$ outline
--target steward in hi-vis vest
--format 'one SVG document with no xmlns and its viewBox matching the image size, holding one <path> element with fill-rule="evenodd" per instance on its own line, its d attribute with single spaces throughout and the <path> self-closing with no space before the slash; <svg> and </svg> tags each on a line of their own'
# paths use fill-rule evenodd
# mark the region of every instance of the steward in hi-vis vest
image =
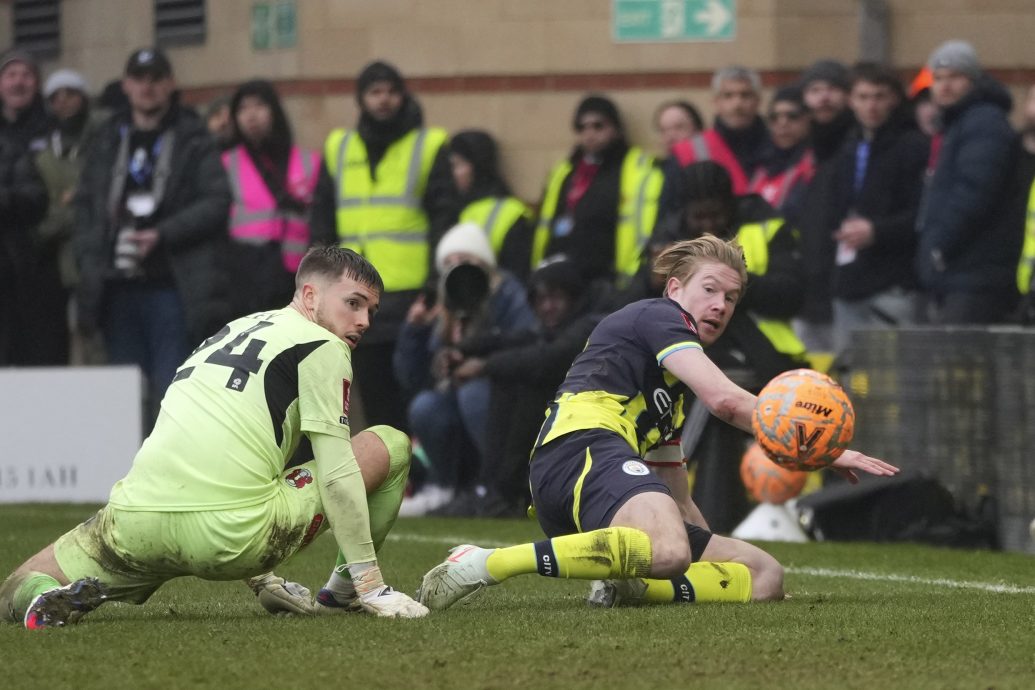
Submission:
<svg viewBox="0 0 1035 690">
<path fill-rule="evenodd" d="M 578 107 L 573 121 L 578 143 L 569 158 L 556 165 L 547 180 L 533 247 L 533 264 L 548 256 L 564 254 L 574 261 L 588 280 L 604 279 L 622 286 L 638 271 L 641 256 L 656 220 L 663 178 L 652 157 L 626 142 L 622 125 L 616 106 L 608 98 L 593 95 L 585 98 Z"/>
<path fill-rule="evenodd" d="M 533 267 L 532 256 L 533 213 L 524 202 L 513 196 L 500 168 L 497 144 L 491 135 L 481 130 L 464 130 L 453 135 L 450 144 L 450 161 L 456 186 L 461 196 L 462 210 L 460 214 L 460 222 L 473 222 L 484 229 L 498 266 L 523 281 L 527 280 Z"/>
<path fill-rule="evenodd" d="M 235 137 L 240 143 L 222 154 L 222 163 L 227 173 L 234 199 L 230 214 L 231 255 L 229 259 L 232 302 L 235 317 L 281 308 L 290 300 L 294 292 L 294 276 L 302 257 L 308 248 L 310 238 L 308 216 L 316 185 L 320 162 L 319 154 L 294 145 L 290 126 L 275 89 L 269 81 L 255 80 L 244 84 L 235 92 L 229 104 Z"/>
<path fill-rule="evenodd" d="M 378 317 L 355 352 L 354 364 L 359 380 L 368 382 L 359 392 L 369 424 L 386 424 L 405 429 L 405 401 L 390 371 L 396 338 L 410 306 L 432 276 L 432 261 L 437 240 L 457 221 L 458 203 L 448 161 L 447 133 L 439 128 L 425 127 L 420 106 L 408 91 L 400 73 L 391 65 L 378 61 L 367 65 L 357 79 L 357 98 L 361 111 L 356 129 L 333 129 L 325 143 L 321 171 L 314 200 L 310 228 L 313 243 L 335 243 L 360 253 L 378 269 L 385 286 Z"/>
</svg>

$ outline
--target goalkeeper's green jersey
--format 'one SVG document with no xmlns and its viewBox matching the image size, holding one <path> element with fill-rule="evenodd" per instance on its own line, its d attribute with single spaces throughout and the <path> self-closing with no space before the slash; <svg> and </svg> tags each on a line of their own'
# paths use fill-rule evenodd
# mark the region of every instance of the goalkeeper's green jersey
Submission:
<svg viewBox="0 0 1035 690">
<path fill-rule="evenodd" d="M 109 504 L 123 510 L 162 511 L 200 511 L 247 507 L 273 498 L 282 471 L 295 460 L 306 461 L 314 458 L 305 434 L 313 432 L 349 439 L 348 400 L 352 375 L 350 350 L 345 342 L 290 308 L 237 318 L 199 346 L 179 369 L 164 398 L 155 428 L 138 452 L 129 473 L 113 487 Z"/>
</svg>

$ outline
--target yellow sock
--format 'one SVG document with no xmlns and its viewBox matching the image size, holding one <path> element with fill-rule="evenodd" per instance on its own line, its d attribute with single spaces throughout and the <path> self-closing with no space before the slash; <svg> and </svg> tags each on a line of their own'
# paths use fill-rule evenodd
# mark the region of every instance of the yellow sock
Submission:
<svg viewBox="0 0 1035 690">
<path fill-rule="evenodd" d="M 647 589 L 643 596 L 644 601 L 650 603 L 665 603 L 680 602 L 685 603 L 723 601 L 746 602 L 751 601 L 752 579 L 750 571 L 744 564 L 729 562 L 724 563 L 700 562 L 693 563 L 683 576 L 672 580 L 644 579 Z"/>
<path fill-rule="evenodd" d="M 567 535 L 534 543 L 496 549 L 487 558 L 486 565 L 489 575 L 498 582 L 518 574 L 537 573 L 544 576 L 577 579 L 598 579 L 643 577 L 650 573 L 652 550 L 649 536 L 640 530 L 626 527 L 612 527 L 581 534 Z"/>
</svg>

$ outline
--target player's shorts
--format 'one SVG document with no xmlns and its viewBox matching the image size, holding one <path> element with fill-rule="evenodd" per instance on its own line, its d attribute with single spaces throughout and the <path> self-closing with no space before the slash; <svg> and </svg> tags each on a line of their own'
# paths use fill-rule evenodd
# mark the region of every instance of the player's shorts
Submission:
<svg viewBox="0 0 1035 690">
<path fill-rule="evenodd" d="M 95 577 L 109 588 L 110 599 L 139 604 L 145 602 L 162 584 L 176 577 L 188 575 L 210 580 L 243 579 L 270 571 L 312 541 L 327 526 L 316 480 L 315 461 L 284 471 L 274 498 L 261 504 L 237 509 L 190 512 L 138 512 L 105 506 L 93 517 L 61 536 L 55 544 L 55 557 L 63 572 L 72 581 L 85 577 Z"/>
<path fill-rule="evenodd" d="M 650 471 L 641 458 L 620 435 L 607 430 L 592 429 L 567 434 L 535 449 L 529 468 L 531 490 L 537 518 L 545 534 L 550 537 L 600 529 L 609 526 L 616 512 L 632 497 L 641 493 L 656 492 L 671 496 L 668 487 Z"/>
</svg>

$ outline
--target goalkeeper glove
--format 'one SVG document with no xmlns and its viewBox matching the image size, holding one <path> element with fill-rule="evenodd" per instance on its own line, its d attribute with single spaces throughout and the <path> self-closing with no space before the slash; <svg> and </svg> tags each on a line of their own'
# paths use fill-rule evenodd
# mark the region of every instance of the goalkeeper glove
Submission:
<svg viewBox="0 0 1035 690">
<path fill-rule="evenodd" d="M 315 613 L 310 590 L 298 583 L 287 581 L 271 572 L 247 580 L 248 585 L 256 595 L 261 606 L 270 613 L 276 615 L 288 614 L 307 615 L 314 615 Z"/>
<path fill-rule="evenodd" d="M 402 618 L 415 618 L 424 617 L 429 613 L 429 609 L 402 592 L 398 592 L 385 584 L 378 565 L 371 565 L 364 568 L 349 568 L 356 591 L 359 596 L 358 601 L 364 612 L 381 617 Z"/>
</svg>

